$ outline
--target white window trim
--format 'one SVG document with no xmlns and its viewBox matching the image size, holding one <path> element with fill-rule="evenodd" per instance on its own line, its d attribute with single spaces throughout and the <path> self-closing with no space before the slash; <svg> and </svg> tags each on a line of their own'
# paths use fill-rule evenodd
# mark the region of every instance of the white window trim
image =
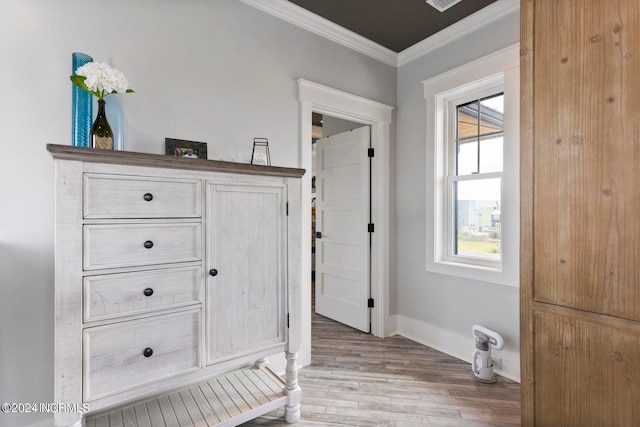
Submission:
<svg viewBox="0 0 640 427">
<path fill-rule="evenodd" d="M 433 170 L 432 174 L 427 173 L 426 246 L 426 270 L 438 273 L 515 287 L 519 286 L 519 56 L 519 44 L 517 44 L 423 81 L 424 95 L 426 101 L 427 145 L 427 170 Z M 504 145 L 504 166 L 502 176 L 502 197 L 501 216 L 502 238 L 501 248 L 502 260 L 500 268 L 456 262 L 447 254 L 447 225 L 449 209 L 446 169 L 448 144 L 447 137 L 448 130 L 445 125 L 449 101 L 460 97 L 471 89 L 504 91 L 505 112 Z"/>
</svg>

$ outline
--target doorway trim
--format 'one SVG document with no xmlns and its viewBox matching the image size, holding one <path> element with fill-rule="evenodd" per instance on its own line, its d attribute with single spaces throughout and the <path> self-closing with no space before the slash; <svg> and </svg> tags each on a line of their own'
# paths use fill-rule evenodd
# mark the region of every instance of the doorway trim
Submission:
<svg viewBox="0 0 640 427">
<path fill-rule="evenodd" d="M 307 171 L 302 179 L 302 243 L 301 265 L 302 269 L 301 346 L 298 360 L 301 367 L 311 363 L 311 277 L 307 273 L 311 271 L 311 235 L 310 231 L 311 217 L 312 119 L 313 112 L 371 126 L 371 145 L 375 153 L 372 163 L 371 198 L 372 212 L 372 221 L 375 225 L 375 231 L 372 235 L 371 256 L 371 297 L 376 301 L 371 313 L 371 333 L 378 337 L 384 337 L 394 330 L 389 321 L 390 245 L 390 214 L 389 197 L 390 165 L 389 157 L 390 141 L 390 128 L 394 107 L 303 79 L 298 79 L 298 97 L 300 108 L 300 166 Z"/>
</svg>

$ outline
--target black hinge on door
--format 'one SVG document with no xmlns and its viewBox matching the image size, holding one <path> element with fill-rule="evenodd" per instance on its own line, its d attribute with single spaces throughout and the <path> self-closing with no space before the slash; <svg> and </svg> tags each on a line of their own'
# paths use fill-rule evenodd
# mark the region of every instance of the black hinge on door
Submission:
<svg viewBox="0 0 640 427">
<path fill-rule="evenodd" d="M 368 301 L 368 308 L 374 308 L 374 300 L 373 298 L 369 298 Z"/>
<path fill-rule="evenodd" d="M 374 231 L 374 225 L 373 223 L 369 223 L 368 226 L 368 231 L 369 233 L 373 233 Z"/>
<path fill-rule="evenodd" d="M 287 328 L 291 327 L 289 325 L 289 319 L 290 317 L 288 312 L 287 314 Z"/>
<path fill-rule="evenodd" d="M 289 214 L 289 202 L 286 202 L 286 216 L 290 215 Z"/>
<path fill-rule="evenodd" d="M 368 157 L 372 158 L 373 156 L 374 158 L 374 148 L 368 148 Z"/>
</svg>

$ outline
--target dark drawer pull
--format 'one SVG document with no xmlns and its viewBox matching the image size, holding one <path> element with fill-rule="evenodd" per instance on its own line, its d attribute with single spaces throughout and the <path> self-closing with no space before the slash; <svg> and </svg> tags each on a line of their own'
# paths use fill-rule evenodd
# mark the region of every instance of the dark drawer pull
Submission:
<svg viewBox="0 0 640 427">
<path fill-rule="evenodd" d="M 143 352 L 144 357 L 151 357 L 153 354 L 153 350 L 150 348 L 145 348 Z"/>
<path fill-rule="evenodd" d="M 143 292 L 145 296 L 149 297 L 149 296 L 153 295 L 154 292 L 152 288 L 145 288 Z"/>
<path fill-rule="evenodd" d="M 153 195 L 150 193 L 145 193 L 143 197 L 145 201 L 151 201 L 153 199 Z"/>
<path fill-rule="evenodd" d="M 153 246 L 153 242 L 149 240 L 150 241 L 145 241 L 144 243 L 144 247 L 148 249 L 152 248 Z"/>
<path fill-rule="evenodd" d="M 319 231 L 315 233 L 316 240 L 317 239 L 321 239 L 322 237 L 322 233 Z"/>
<path fill-rule="evenodd" d="M 211 269 L 210 271 L 209 269 L 209 274 L 214 277 L 217 276 L 218 272 L 217 269 Z"/>
</svg>

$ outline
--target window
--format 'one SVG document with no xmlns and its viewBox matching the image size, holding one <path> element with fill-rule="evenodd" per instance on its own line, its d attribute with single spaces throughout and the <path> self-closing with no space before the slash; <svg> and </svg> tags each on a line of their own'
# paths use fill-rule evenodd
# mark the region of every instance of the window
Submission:
<svg viewBox="0 0 640 427">
<path fill-rule="evenodd" d="M 437 76 L 423 82 L 427 109 L 427 170 L 433 170 L 433 174 L 427 174 L 427 201 L 426 270 L 513 286 L 518 286 L 519 255 L 519 51 L 515 46 Z"/>
<path fill-rule="evenodd" d="M 448 190 L 447 198 L 450 208 L 448 215 L 447 233 L 450 237 L 447 254 L 448 259 L 491 267 L 500 268 L 501 256 L 501 190 L 503 165 L 504 103 L 503 92 L 459 103 L 451 100 L 447 117 L 448 125 L 454 127 L 448 134 L 452 136 L 448 142 L 450 155 L 447 180 Z"/>
</svg>

